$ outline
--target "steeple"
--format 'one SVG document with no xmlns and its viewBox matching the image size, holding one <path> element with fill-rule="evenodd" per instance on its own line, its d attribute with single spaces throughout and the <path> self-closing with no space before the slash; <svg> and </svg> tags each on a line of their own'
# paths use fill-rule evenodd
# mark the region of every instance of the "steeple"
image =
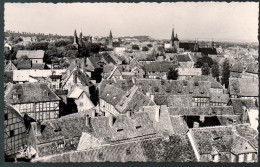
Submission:
<svg viewBox="0 0 260 167">
<path fill-rule="evenodd" d="M 73 44 L 78 44 L 78 39 L 77 34 L 75 29 L 74 34 L 74 39 Z"/>
<path fill-rule="evenodd" d="M 82 31 L 80 31 L 79 40 L 79 44 L 82 45 L 83 35 L 82 36 Z"/>
<path fill-rule="evenodd" d="M 173 42 L 174 38 L 174 28 L 173 26 L 171 39 Z"/>
<path fill-rule="evenodd" d="M 111 30 L 110 31 L 109 38 L 113 38 Z"/>
</svg>

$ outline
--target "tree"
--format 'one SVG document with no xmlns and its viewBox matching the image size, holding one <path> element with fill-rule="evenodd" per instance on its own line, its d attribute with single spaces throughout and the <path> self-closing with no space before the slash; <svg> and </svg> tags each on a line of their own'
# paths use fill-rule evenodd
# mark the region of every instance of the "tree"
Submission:
<svg viewBox="0 0 260 167">
<path fill-rule="evenodd" d="M 143 48 L 142 46 L 142 51 L 148 51 L 150 49 L 146 46 L 144 46 Z"/>
<path fill-rule="evenodd" d="M 207 63 L 210 68 L 211 68 L 212 64 L 213 66 L 213 62 L 212 58 L 211 58 L 207 56 L 203 56 L 199 58 L 198 58 L 195 64 L 194 64 L 196 68 L 201 68 L 205 62 L 206 63 Z"/>
<path fill-rule="evenodd" d="M 178 72 L 178 70 L 176 69 L 170 68 L 167 74 L 167 79 L 170 80 L 177 80 L 179 75 Z"/>
<path fill-rule="evenodd" d="M 210 73 L 210 68 L 208 64 L 208 63 L 205 62 L 201 68 L 202 72 L 202 75 L 209 75 Z"/>
<path fill-rule="evenodd" d="M 220 76 L 219 66 L 217 62 L 215 61 L 214 60 L 211 70 L 212 75 L 218 82 L 219 80 L 219 74 Z"/>
<path fill-rule="evenodd" d="M 222 76 L 221 81 L 222 79 L 222 84 L 225 84 L 225 87 L 228 88 L 229 83 L 230 71 L 230 67 L 229 62 L 226 58 L 223 64 Z"/>
<path fill-rule="evenodd" d="M 132 49 L 135 50 L 139 50 L 140 49 L 138 45 L 134 44 L 133 46 L 132 44 Z"/>
</svg>

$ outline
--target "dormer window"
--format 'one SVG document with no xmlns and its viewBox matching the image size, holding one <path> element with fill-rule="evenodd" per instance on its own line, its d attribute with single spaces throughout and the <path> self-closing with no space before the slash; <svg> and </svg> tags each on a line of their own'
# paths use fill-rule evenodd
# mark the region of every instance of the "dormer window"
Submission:
<svg viewBox="0 0 260 167">
<path fill-rule="evenodd" d="M 14 99 L 19 99 L 20 97 L 20 95 L 18 94 L 13 94 L 12 97 Z"/>
<path fill-rule="evenodd" d="M 117 132 L 122 132 L 124 130 L 122 129 L 117 129 Z"/>
<path fill-rule="evenodd" d="M 199 83 L 198 82 L 194 82 L 195 87 L 196 86 L 199 86 Z"/>
<path fill-rule="evenodd" d="M 136 126 L 136 129 L 140 129 L 141 128 L 140 124 L 139 126 Z"/>
<path fill-rule="evenodd" d="M 130 155 L 131 153 L 130 149 L 126 149 L 126 155 Z"/>
<path fill-rule="evenodd" d="M 58 143 L 58 148 L 64 148 L 64 144 L 65 146 L 64 141 L 62 141 Z"/>
</svg>

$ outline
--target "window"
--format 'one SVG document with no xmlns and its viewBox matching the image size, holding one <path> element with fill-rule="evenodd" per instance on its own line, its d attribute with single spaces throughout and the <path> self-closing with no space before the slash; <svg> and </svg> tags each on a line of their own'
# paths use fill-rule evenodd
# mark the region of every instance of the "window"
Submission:
<svg viewBox="0 0 260 167">
<path fill-rule="evenodd" d="M 136 126 L 136 129 L 140 129 L 142 127 L 140 126 Z"/>
<path fill-rule="evenodd" d="M 238 162 L 244 162 L 244 154 L 241 154 L 237 157 L 239 157 Z"/>
<path fill-rule="evenodd" d="M 99 153 L 98 156 L 100 160 L 103 156 L 103 153 Z"/>
<path fill-rule="evenodd" d="M 122 129 L 117 129 L 117 132 L 122 132 L 124 130 Z"/>
<path fill-rule="evenodd" d="M 13 137 L 14 135 L 14 130 L 11 130 L 10 133 L 10 137 Z"/>
<path fill-rule="evenodd" d="M 247 161 L 252 161 L 253 159 L 252 154 L 254 153 L 248 153 L 247 156 Z"/>
<path fill-rule="evenodd" d="M 81 103 L 80 101 L 79 106 L 83 106 L 84 105 L 82 101 Z"/>
<path fill-rule="evenodd" d="M 130 155 L 131 153 L 130 149 L 127 149 L 126 151 L 126 155 Z"/>
<path fill-rule="evenodd" d="M 4 118 L 6 119 L 4 120 L 8 120 L 8 114 L 5 114 Z"/>
</svg>

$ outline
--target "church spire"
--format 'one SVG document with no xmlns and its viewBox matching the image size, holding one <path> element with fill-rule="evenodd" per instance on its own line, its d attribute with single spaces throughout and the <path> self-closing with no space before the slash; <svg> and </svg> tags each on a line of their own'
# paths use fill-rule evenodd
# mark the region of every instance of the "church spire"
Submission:
<svg viewBox="0 0 260 167">
<path fill-rule="evenodd" d="M 78 44 L 78 39 L 77 34 L 75 29 L 74 34 L 74 39 L 73 44 Z"/>
<path fill-rule="evenodd" d="M 174 28 L 173 26 L 171 39 L 173 42 L 174 38 Z"/>
<path fill-rule="evenodd" d="M 110 31 L 109 38 L 113 38 L 111 30 Z"/>
</svg>

